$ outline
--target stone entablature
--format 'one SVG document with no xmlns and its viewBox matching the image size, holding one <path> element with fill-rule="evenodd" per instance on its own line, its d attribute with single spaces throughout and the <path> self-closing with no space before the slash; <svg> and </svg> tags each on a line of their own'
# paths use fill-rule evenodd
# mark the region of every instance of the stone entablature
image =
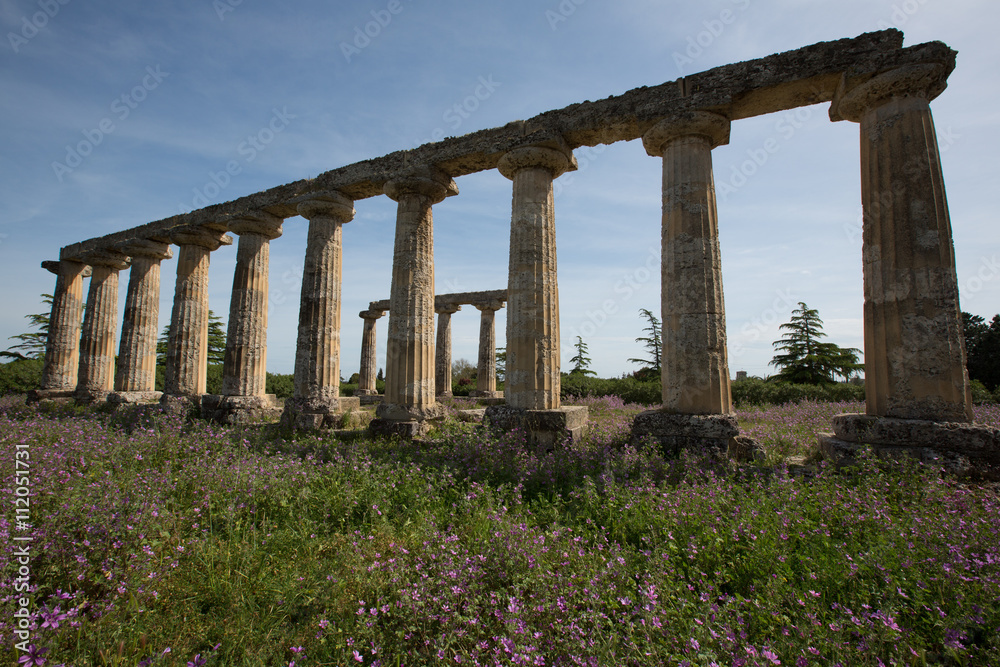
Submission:
<svg viewBox="0 0 1000 667">
<path fill-rule="evenodd" d="M 842 85 L 849 89 L 883 72 L 918 63 L 942 64 L 946 76 L 954 67 L 956 53 L 940 41 L 903 48 L 903 32 L 891 29 L 834 41 L 820 43 L 750 61 L 726 65 L 650 87 L 641 87 L 603 100 L 578 103 L 506 125 L 432 143 L 330 170 L 312 179 L 304 179 L 191 212 L 173 216 L 119 232 L 62 247 L 60 259 L 77 259 L 86 251 L 165 235 L 172 228 L 183 225 L 215 225 L 226 216 L 262 211 L 285 218 L 297 215 L 296 198 L 313 192 L 336 191 L 355 201 L 385 194 L 385 184 L 420 165 L 433 165 L 452 178 L 497 168 L 504 155 L 521 146 L 582 147 L 638 139 L 663 119 L 679 112 L 704 111 L 720 114 L 732 121 L 833 100 Z"/>
<path fill-rule="evenodd" d="M 436 310 L 441 310 L 448 306 L 455 306 L 470 305 L 476 307 L 483 306 L 495 302 L 506 302 L 507 298 L 507 290 L 492 290 L 488 291 L 468 292 L 435 295 L 434 306 Z M 369 311 L 390 311 L 390 300 L 386 300 L 373 301 L 369 303 Z"/>
</svg>

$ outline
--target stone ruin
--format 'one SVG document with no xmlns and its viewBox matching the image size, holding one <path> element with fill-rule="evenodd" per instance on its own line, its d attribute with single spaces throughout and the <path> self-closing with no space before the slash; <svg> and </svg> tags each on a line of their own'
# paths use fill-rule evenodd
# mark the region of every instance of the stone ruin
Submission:
<svg viewBox="0 0 1000 667">
<path fill-rule="evenodd" d="M 973 424 L 950 222 L 930 102 L 944 90 L 957 53 L 938 41 L 904 48 L 902 32 L 885 30 L 720 67 L 595 102 L 586 101 L 520 121 L 360 162 L 231 201 L 63 247 L 57 261 L 42 264 L 57 275 L 42 389 L 35 399 L 72 396 L 80 400 L 152 401 L 160 397 L 153 390 L 160 261 L 179 248 L 163 402 L 189 404 L 222 421 L 246 421 L 272 408 L 265 386 L 269 243 L 281 236 L 283 220 L 299 214 L 309 221 L 295 367 L 295 395 L 285 408 L 300 425 L 320 426 L 348 405 L 338 394 L 342 227 L 354 217 L 356 201 L 384 195 L 398 202 L 390 299 L 366 310 L 361 395 L 374 391 L 374 321 L 388 309 L 387 386 L 374 428 L 377 432 L 417 435 L 439 414 L 435 388 L 446 386 L 444 365 L 450 309 L 462 304 L 435 298 L 432 206 L 459 192 L 453 178 L 494 168 L 513 183 L 507 302 L 507 374 L 504 406 L 492 406 L 494 425 L 525 428 L 538 440 L 583 432 L 587 411 L 560 404 L 560 338 L 553 180 L 576 167 L 574 148 L 641 139 L 648 154 L 663 161 L 662 241 L 663 404 L 635 418 L 634 435 L 652 434 L 668 447 L 699 446 L 724 449 L 733 445 L 739 430 L 732 412 L 711 149 L 728 143 L 732 121 L 828 101 L 830 120 L 859 123 L 862 179 L 866 415 L 839 415 L 820 445 L 827 454 L 849 455 L 865 442 L 889 452 L 905 451 L 927 458 L 947 456 L 978 465 L 996 461 L 999 431 Z M 233 242 L 227 231 L 239 237 L 221 396 L 205 397 L 208 265 L 212 251 Z M 116 373 L 114 349 L 119 271 L 131 269 Z M 90 275 L 88 309 L 80 332 L 82 280 Z M 436 358 L 434 312 L 440 315 Z M 484 330 L 494 308 L 483 311 Z"/>
</svg>

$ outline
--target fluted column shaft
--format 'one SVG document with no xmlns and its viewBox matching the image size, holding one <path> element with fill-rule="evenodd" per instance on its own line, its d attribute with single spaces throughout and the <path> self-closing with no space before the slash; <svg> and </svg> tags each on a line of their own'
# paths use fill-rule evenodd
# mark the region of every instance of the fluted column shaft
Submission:
<svg viewBox="0 0 1000 667">
<path fill-rule="evenodd" d="M 361 311 L 360 316 L 364 319 L 359 378 L 359 384 L 356 394 L 360 396 L 374 395 L 378 393 L 376 388 L 377 374 L 376 333 L 376 320 L 385 314 L 381 311 Z"/>
<path fill-rule="evenodd" d="M 560 340 L 553 179 L 572 167 L 571 153 L 540 147 L 524 147 L 505 154 L 499 164 L 500 173 L 513 181 L 513 192 L 508 285 L 506 401 L 508 406 L 523 409 L 546 410 L 560 408 Z"/>
<path fill-rule="evenodd" d="M 154 241 L 129 244 L 121 249 L 132 258 L 124 312 L 117 371 L 115 379 L 115 390 L 119 392 L 151 392 L 155 391 L 156 353 L 160 288 L 160 261 L 172 256 L 167 244 Z"/>
<path fill-rule="evenodd" d="M 422 175 L 396 179 L 386 184 L 385 193 L 398 203 L 390 300 L 386 368 L 386 383 L 384 403 L 418 411 L 433 407 L 435 403 L 434 279 L 432 206 L 458 191 L 452 180 L 439 172 L 427 172 Z"/>
<path fill-rule="evenodd" d="M 115 360 L 115 342 L 117 322 L 119 271 L 128 266 L 127 257 L 117 252 L 104 251 L 87 256 L 86 261 L 93 267 L 81 337 L 79 370 L 76 394 L 82 400 L 104 400 L 113 388 Z"/>
<path fill-rule="evenodd" d="M 342 262 L 342 225 L 352 220 L 355 213 L 352 200 L 338 193 L 329 192 L 311 195 L 297 204 L 298 213 L 309 220 L 309 225 L 302 283 L 294 382 L 295 386 L 295 398 L 302 399 L 312 408 L 331 407 L 339 397 L 340 371 L 340 345 Z"/>
<path fill-rule="evenodd" d="M 281 235 L 282 218 L 259 212 L 253 216 L 236 218 L 227 222 L 228 228 L 239 236 L 236 265 L 228 324 L 226 353 L 224 361 L 222 394 L 228 396 L 264 396 L 266 383 L 269 258 L 269 242 Z"/>
<path fill-rule="evenodd" d="M 56 287 L 53 296 L 41 385 L 42 390 L 71 391 L 77 387 L 80 346 L 83 293 L 82 287 L 84 274 L 88 266 L 79 262 L 61 259 L 58 263 Z"/>
<path fill-rule="evenodd" d="M 477 306 L 481 313 L 481 320 L 478 359 L 477 384 L 477 393 L 488 394 L 496 393 L 496 347 L 495 324 L 495 314 L 498 309 L 489 304 L 485 306 Z"/>
<path fill-rule="evenodd" d="M 173 396 L 199 396 L 206 393 L 208 350 L 209 304 L 209 269 L 211 252 L 223 245 L 232 245 L 232 239 L 224 233 L 200 227 L 187 227 L 171 232 L 171 240 L 179 246 L 175 290 L 167 348 L 164 393 Z"/>
<path fill-rule="evenodd" d="M 648 153 L 663 160 L 661 232 L 662 236 L 661 291 L 662 327 L 662 355 L 661 374 L 663 410 L 680 414 L 728 414 L 731 410 L 731 396 L 718 224 L 711 151 L 716 146 L 728 143 L 730 122 L 721 115 L 699 111 L 684 113 L 665 119 L 645 133 L 643 140 Z"/>
<path fill-rule="evenodd" d="M 435 363 L 436 371 L 435 380 L 437 396 L 452 396 L 452 350 L 451 327 L 451 315 L 461 309 L 459 305 L 450 305 L 437 308 L 438 317 L 436 339 L 436 358 Z"/>
<path fill-rule="evenodd" d="M 842 94 L 834 103 L 837 115 L 860 123 L 862 184 L 866 402 L 868 415 L 913 419 L 966 422 L 972 420 L 970 389 L 965 366 L 964 338 L 950 221 L 935 131 L 929 103 L 944 87 L 945 67 L 935 64 L 918 64 L 886 72 Z"/>
</svg>

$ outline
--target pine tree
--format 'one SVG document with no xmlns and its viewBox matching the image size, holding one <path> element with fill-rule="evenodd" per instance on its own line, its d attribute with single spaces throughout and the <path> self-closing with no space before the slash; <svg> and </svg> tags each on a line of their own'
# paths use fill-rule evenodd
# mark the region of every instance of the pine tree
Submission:
<svg viewBox="0 0 1000 667">
<path fill-rule="evenodd" d="M 16 359 L 44 359 L 48 336 L 50 313 L 45 313 L 24 315 L 29 321 L 31 327 L 38 331 L 32 331 L 8 337 L 12 340 L 21 341 L 0 352 L 0 357 L 6 357 Z M 42 294 L 42 302 L 51 309 L 54 296 L 47 294 Z"/>
<path fill-rule="evenodd" d="M 505 378 L 506 364 L 506 347 L 498 347 L 496 350 L 495 358 L 496 378 L 497 382 L 504 382 Z"/>
<path fill-rule="evenodd" d="M 573 367 L 570 372 L 571 374 L 596 375 L 595 371 L 589 370 L 589 366 L 592 360 L 587 354 L 588 350 L 587 344 L 583 342 L 582 338 L 578 334 L 577 341 L 574 345 L 577 354 L 569 360 Z"/>
<path fill-rule="evenodd" d="M 860 350 L 853 348 L 841 348 L 835 344 L 819 341 L 827 335 L 822 330 L 822 323 L 817 310 L 811 309 L 803 302 L 798 303 L 799 308 L 793 310 L 790 321 L 779 326 L 785 332 L 781 339 L 772 343 L 775 349 L 784 352 L 774 356 L 770 364 L 779 369 L 778 379 L 792 383 L 813 384 L 835 383 L 837 375 L 848 379 L 864 367 L 857 361 Z"/>
<path fill-rule="evenodd" d="M 661 371 L 661 322 L 650 310 L 642 308 L 639 312 L 648 322 L 648 326 L 642 329 L 650 335 L 636 338 L 635 341 L 643 344 L 651 358 L 631 358 L 627 360 L 631 363 L 636 363 L 645 366 L 636 374 L 653 375 L 658 376 Z"/>
<path fill-rule="evenodd" d="M 226 344 L 226 334 L 221 317 L 216 316 L 213 311 L 209 310 L 208 341 L 208 366 L 220 365 L 224 363 Z M 157 360 L 157 365 L 165 366 L 170 328 L 169 323 L 163 329 L 158 339 L 156 348 Z"/>
</svg>

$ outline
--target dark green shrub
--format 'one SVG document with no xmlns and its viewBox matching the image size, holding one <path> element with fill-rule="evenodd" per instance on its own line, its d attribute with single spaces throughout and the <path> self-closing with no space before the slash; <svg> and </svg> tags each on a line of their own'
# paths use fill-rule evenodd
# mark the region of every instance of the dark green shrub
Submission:
<svg viewBox="0 0 1000 667">
<path fill-rule="evenodd" d="M 294 379 L 293 375 L 287 374 L 281 374 L 267 373 L 266 380 L 266 393 L 273 394 L 278 398 L 290 398 L 294 392 Z"/>
<path fill-rule="evenodd" d="M 731 382 L 733 404 L 738 406 L 761 405 L 778 405 L 791 402 L 797 403 L 804 400 L 823 401 L 863 401 L 865 397 L 864 386 L 845 383 L 817 385 L 807 384 L 795 384 L 783 382 L 770 382 L 755 377 Z"/>
<path fill-rule="evenodd" d="M 43 363 L 42 359 L 25 359 L 12 361 L 8 363 L 0 364 L 0 395 L 15 394 L 22 394 L 40 387 Z"/>
</svg>

